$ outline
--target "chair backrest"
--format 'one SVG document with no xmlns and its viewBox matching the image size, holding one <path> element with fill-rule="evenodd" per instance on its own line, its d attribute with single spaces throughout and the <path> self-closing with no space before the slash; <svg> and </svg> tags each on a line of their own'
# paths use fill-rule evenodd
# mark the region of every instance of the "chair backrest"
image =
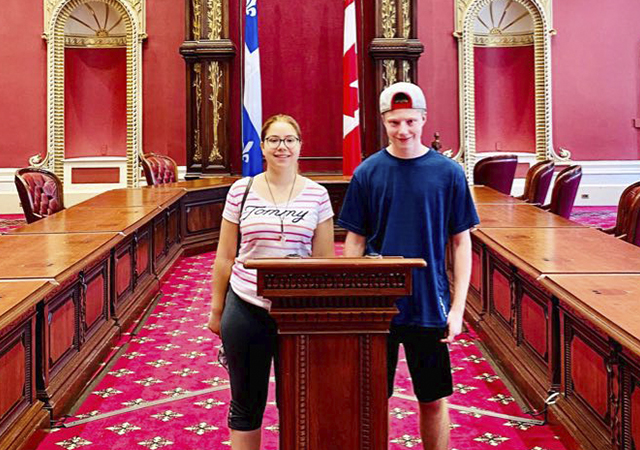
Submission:
<svg viewBox="0 0 640 450">
<path fill-rule="evenodd" d="M 628 232 L 627 222 L 629 217 L 630 210 L 635 199 L 640 193 L 640 181 L 632 184 L 626 188 L 621 195 L 619 200 L 616 221 L 613 231 L 614 236 L 618 236 Z"/>
<path fill-rule="evenodd" d="M 499 155 L 482 159 L 474 166 L 474 184 L 488 186 L 496 190 L 505 194 L 510 195 L 517 165 L 517 155 Z"/>
<path fill-rule="evenodd" d="M 64 209 L 63 189 L 60 181 L 56 175 L 48 170 L 37 168 L 28 167 L 20 169 L 16 172 L 14 180 L 27 223 L 31 223 L 41 219 Z"/>
<path fill-rule="evenodd" d="M 554 183 L 549 211 L 565 218 L 569 219 L 575 200 L 581 179 L 582 175 L 581 165 L 574 165 L 566 168 L 559 172 Z"/>
<path fill-rule="evenodd" d="M 525 186 L 523 199 L 530 203 L 543 204 L 545 200 L 552 180 L 554 169 L 554 162 L 550 160 L 544 160 L 546 161 L 541 161 L 532 166 L 527 172 L 525 182 Z"/>
<path fill-rule="evenodd" d="M 145 154 L 141 159 L 142 167 L 143 167 L 147 184 L 151 186 L 156 185 L 174 182 L 178 181 L 178 171 L 176 162 L 168 156 L 151 153 L 149 154 Z"/>
<path fill-rule="evenodd" d="M 637 193 L 633 199 L 633 201 L 627 212 L 627 220 L 628 218 L 626 233 L 624 240 L 633 244 L 640 247 L 640 193 Z"/>
</svg>

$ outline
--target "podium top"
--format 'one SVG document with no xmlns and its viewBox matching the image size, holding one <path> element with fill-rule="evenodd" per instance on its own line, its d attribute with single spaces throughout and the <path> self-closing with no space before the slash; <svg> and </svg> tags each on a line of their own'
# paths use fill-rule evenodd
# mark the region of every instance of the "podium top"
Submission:
<svg viewBox="0 0 640 450">
<path fill-rule="evenodd" d="M 320 258 L 315 257 L 303 258 L 292 257 L 280 258 L 259 258 L 247 260 L 244 264 L 245 267 L 251 269 L 269 269 L 273 270 L 284 269 L 308 270 L 355 269 L 402 269 L 422 267 L 426 267 L 426 263 L 423 259 L 417 258 L 406 258 L 399 256 L 371 257 L 363 256 L 365 257 L 342 257 Z"/>
</svg>

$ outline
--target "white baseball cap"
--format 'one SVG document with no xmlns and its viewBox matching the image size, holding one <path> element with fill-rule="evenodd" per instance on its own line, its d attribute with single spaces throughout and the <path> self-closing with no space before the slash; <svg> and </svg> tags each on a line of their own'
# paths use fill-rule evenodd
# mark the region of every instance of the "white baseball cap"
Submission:
<svg viewBox="0 0 640 450">
<path fill-rule="evenodd" d="M 421 109 L 426 111 L 426 101 L 423 93 L 420 87 L 414 84 L 406 82 L 398 82 L 384 89 L 380 95 L 380 110 L 381 114 L 392 110 L 403 109 Z"/>
</svg>

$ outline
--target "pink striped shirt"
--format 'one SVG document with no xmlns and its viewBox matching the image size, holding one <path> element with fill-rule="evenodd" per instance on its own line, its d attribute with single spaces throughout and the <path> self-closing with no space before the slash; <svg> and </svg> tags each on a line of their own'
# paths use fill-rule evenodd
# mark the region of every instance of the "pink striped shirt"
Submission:
<svg viewBox="0 0 640 450">
<path fill-rule="evenodd" d="M 275 205 L 270 201 L 259 196 L 252 187 L 248 193 L 240 221 L 240 206 L 249 178 L 243 178 L 233 184 L 228 193 L 222 217 L 236 224 L 240 222 L 241 234 L 241 243 L 238 255 L 232 269 L 230 284 L 235 293 L 245 301 L 269 310 L 272 304 L 269 300 L 256 294 L 257 278 L 255 270 L 245 268 L 243 262 L 249 259 L 263 257 L 284 257 L 291 254 L 307 257 L 311 255 L 314 232 L 317 226 L 334 215 L 326 188 L 311 180 L 305 178 L 305 185 L 300 193 L 290 201 L 288 207 L 284 204 Z"/>
</svg>

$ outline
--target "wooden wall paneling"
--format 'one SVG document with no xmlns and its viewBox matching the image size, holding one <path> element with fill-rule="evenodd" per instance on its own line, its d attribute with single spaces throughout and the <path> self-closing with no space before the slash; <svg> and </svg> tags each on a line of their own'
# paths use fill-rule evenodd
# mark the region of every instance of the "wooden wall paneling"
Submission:
<svg viewBox="0 0 640 450">
<path fill-rule="evenodd" d="M 369 53 L 375 63 L 375 89 L 377 103 L 377 95 L 386 87 L 398 81 L 404 81 L 417 83 L 417 61 L 424 50 L 424 45 L 416 38 L 417 16 L 416 12 L 417 0 L 376 0 L 376 12 L 375 35 L 369 45 Z M 386 136 L 379 120 L 379 108 L 371 104 L 370 113 L 376 117 L 377 145 L 367 148 L 372 153 L 386 145 Z"/>
<path fill-rule="evenodd" d="M 35 341 L 36 317 L 36 308 L 32 307 L 9 325 L 0 330 L 0 393 L 0 448 L 7 450 L 15 450 L 20 449 L 31 434 L 36 430 L 44 426 L 48 421 L 49 415 L 47 411 L 43 409 L 43 403 L 36 399 L 36 385 L 35 376 L 36 372 Z"/>
<path fill-rule="evenodd" d="M 594 450 L 612 448 L 613 434 L 613 420 L 612 413 L 619 408 L 619 383 L 613 366 L 617 364 L 614 348 L 605 336 L 601 335 L 582 318 L 575 315 L 561 304 L 560 313 L 562 356 L 562 380 L 561 387 L 564 401 L 557 405 L 571 418 L 566 424 L 569 432 L 574 436 L 578 436 L 580 441 L 592 443 Z"/>
<path fill-rule="evenodd" d="M 229 121 L 231 117 L 240 117 L 238 106 L 232 108 L 230 104 L 230 90 L 240 88 L 240 80 L 235 80 L 231 86 L 229 61 L 235 57 L 236 45 L 229 38 L 229 0 L 185 0 L 186 9 L 185 40 L 179 51 L 185 60 L 187 77 L 187 127 L 187 178 L 194 178 L 206 174 L 231 173 L 229 145 Z"/>
</svg>

